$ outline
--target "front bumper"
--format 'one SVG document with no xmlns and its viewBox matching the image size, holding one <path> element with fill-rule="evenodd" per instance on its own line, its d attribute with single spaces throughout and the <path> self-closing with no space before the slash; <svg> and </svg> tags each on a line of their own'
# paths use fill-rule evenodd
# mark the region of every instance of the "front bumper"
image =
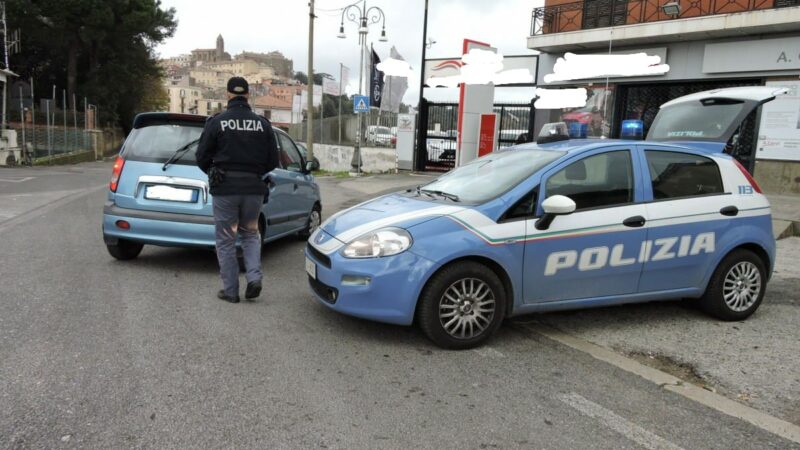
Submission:
<svg viewBox="0 0 800 450">
<path fill-rule="evenodd" d="M 107 203 L 104 208 L 103 221 L 103 234 L 105 243 L 113 245 L 119 238 L 146 244 L 173 247 L 194 247 L 213 248 L 215 244 L 215 229 L 213 217 L 208 216 L 168 213 L 121 208 L 111 203 Z M 119 220 L 124 220 L 130 224 L 130 228 L 126 230 L 120 228 L 115 224 Z"/>
<path fill-rule="evenodd" d="M 360 259 L 349 259 L 342 256 L 337 252 L 327 255 L 328 261 L 317 252 L 306 247 L 305 255 L 316 264 L 316 279 L 308 278 L 312 292 L 320 303 L 340 313 L 370 320 L 401 325 L 410 325 L 413 320 L 418 297 L 435 263 L 407 251 L 391 257 Z M 344 276 L 353 277 L 369 277 L 369 285 L 357 286 L 343 284 Z"/>
</svg>

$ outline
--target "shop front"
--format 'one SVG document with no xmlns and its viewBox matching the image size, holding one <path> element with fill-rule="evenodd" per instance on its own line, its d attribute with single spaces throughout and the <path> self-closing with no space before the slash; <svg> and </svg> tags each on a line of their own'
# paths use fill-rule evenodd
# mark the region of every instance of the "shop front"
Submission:
<svg viewBox="0 0 800 450">
<path fill-rule="evenodd" d="M 669 71 L 660 75 L 584 80 L 546 84 L 543 77 L 552 71 L 555 61 L 564 54 L 540 54 L 539 85 L 549 87 L 583 87 L 587 89 L 588 98 L 585 106 L 578 108 L 537 111 L 534 133 L 538 133 L 542 125 L 549 122 L 560 121 L 567 123 L 572 136 L 590 138 L 619 138 L 623 120 L 642 120 L 646 134 L 661 104 L 675 98 L 697 92 L 728 87 L 762 85 L 787 86 L 790 93 L 749 116 L 731 142 L 731 152 L 743 165 L 751 170 L 767 192 L 779 194 L 800 194 L 800 35 L 775 37 L 767 39 L 728 39 L 713 41 L 696 41 L 669 43 L 661 47 L 618 47 L 612 54 L 644 53 L 661 56 L 661 62 L 669 64 Z M 583 51 L 576 49 L 573 53 L 600 53 L 596 50 Z"/>
</svg>

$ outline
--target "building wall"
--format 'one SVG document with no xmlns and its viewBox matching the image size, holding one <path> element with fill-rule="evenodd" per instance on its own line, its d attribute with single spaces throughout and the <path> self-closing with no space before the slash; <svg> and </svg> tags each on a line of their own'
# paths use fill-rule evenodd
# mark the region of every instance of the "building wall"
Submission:
<svg viewBox="0 0 800 450">
<path fill-rule="evenodd" d="M 663 82 L 693 80 L 714 80 L 724 78 L 738 79 L 771 76 L 797 76 L 798 70 L 794 69 L 786 70 L 755 70 L 744 72 L 712 73 L 703 73 L 703 62 L 706 44 L 713 43 L 750 41 L 758 39 L 751 38 L 732 38 L 698 41 L 679 42 L 666 44 L 657 44 L 645 46 L 625 46 L 621 44 L 614 46 L 614 53 L 629 53 L 645 51 L 649 54 L 656 54 L 660 51 L 666 51 L 666 63 L 670 65 L 670 69 L 665 75 L 639 77 L 609 78 L 610 83 L 623 82 L 627 83 L 640 82 Z M 538 83 L 540 87 L 573 85 L 577 82 L 562 82 L 544 83 L 544 76 L 553 72 L 553 68 L 558 58 L 563 57 L 563 53 L 542 53 L 539 57 L 539 76 Z M 769 38 L 800 38 L 795 35 L 787 34 L 769 35 Z M 597 83 L 601 82 L 605 83 L 605 79 L 582 80 L 576 84 Z M 606 53 L 601 51 L 583 52 L 575 51 L 579 53 L 591 53 L 595 54 Z"/>
<path fill-rule="evenodd" d="M 271 121 L 275 123 L 284 123 L 288 124 L 292 123 L 292 110 L 272 109 L 271 112 Z"/>
<path fill-rule="evenodd" d="M 281 77 L 290 78 L 293 74 L 293 61 L 287 58 L 279 52 L 264 53 L 248 52 L 243 52 L 236 56 L 236 59 L 243 60 L 247 59 L 252 60 L 270 67 L 274 70 L 277 75 Z"/>
<path fill-rule="evenodd" d="M 236 61 L 222 62 L 217 62 L 204 65 L 205 68 L 212 69 L 221 72 L 228 72 L 240 76 L 248 75 L 256 73 L 259 71 L 259 65 L 257 62 L 250 60 L 234 60 Z"/>
<path fill-rule="evenodd" d="M 725 14 L 764 9 L 772 9 L 775 4 L 775 0 L 734 0 L 730 1 L 714 0 L 699 0 L 695 2 L 681 2 L 681 11 L 680 18 L 687 18 L 720 14 Z M 577 2 L 573 0 L 545 0 L 545 8 L 561 6 L 561 9 L 550 9 L 542 31 L 544 34 L 582 30 L 584 25 L 584 12 L 587 6 L 587 2 Z M 614 26 L 654 22 L 675 19 L 663 13 L 661 6 L 664 2 L 656 0 L 628 0 L 625 17 L 617 17 L 613 24 Z M 597 7 L 606 15 L 612 15 L 610 3 Z M 625 0 L 617 0 L 617 5 L 624 5 Z M 596 28 L 594 25 L 588 28 Z"/>
<path fill-rule="evenodd" d="M 201 89 L 192 87 L 170 86 L 167 88 L 169 96 L 169 112 L 178 113 L 191 113 L 198 114 L 197 109 L 202 101 L 203 93 Z M 184 91 L 183 104 L 183 110 L 181 107 L 181 92 Z"/>
<path fill-rule="evenodd" d="M 214 70 L 197 69 L 190 71 L 190 77 L 195 80 L 196 84 L 215 89 L 217 89 L 225 87 L 229 78 L 233 76 L 233 73 L 221 72 Z"/>
<path fill-rule="evenodd" d="M 755 166 L 754 177 L 764 192 L 769 194 L 790 195 L 800 195 L 800 162 L 769 160 L 757 160 Z"/>
</svg>

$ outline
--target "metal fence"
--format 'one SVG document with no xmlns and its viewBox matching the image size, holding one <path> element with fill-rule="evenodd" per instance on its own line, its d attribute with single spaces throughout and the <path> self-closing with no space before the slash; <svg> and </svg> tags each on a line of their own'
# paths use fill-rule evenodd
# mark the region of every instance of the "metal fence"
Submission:
<svg viewBox="0 0 800 450">
<path fill-rule="evenodd" d="M 118 131 L 109 128 L 107 133 L 98 129 L 98 107 L 90 102 L 88 98 L 80 98 L 75 95 L 68 96 L 66 90 L 52 86 L 52 96 L 43 98 L 35 96 L 32 88 L 34 80 L 17 80 L 9 89 L 9 100 L 7 104 L 7 112 L 4 122 L 8 128 L 15 131 L 16 142 L 9 140 L 6 145 L 12 150 L 18 150 L 22 161 L 10 161 L 12 163 L 32 164 L 35 159 L 93 150 L 97 155 L 105 153 L 106 142 L 115 142 L 120 139 Z"/>
<path fill-rule="evenodd" d="M 70 153 L 93 150 L 92 132 L 81 128 L 38 125 L 17 123 L 9 123 L 10 128 L 17 131 L 17 142 L 22 150 L 24 161 L 26 155 L 32 159 L 55 156 Z"/>
<path fill-rule="evenodd" d="M 425 102 L 422 107 L 426 109 L 421 114 L 422 120 L 426 121 L 427 125 L 423 130 L 425 134 L 425 154 L 417 155 L 424 164 L 424 170 L 445 171 L 455 168 L 455 163 L 458 134 L 458 103 L 435 103 Z M 494 105 L 493 109 L 498 118 L 499 130 L 498 145 L 502 148 L 514 145 L 520 137 L 530 142 L 533 113 L 532 103 L 504 103 Z"/>
<path fill-rule="evenodd" d="M 321 120 L 317 118 L 314 119 L 313 134 L 314 143 L 353 146 L 359 134 L 359 117 L 353 113 L 340 116 L 327 117 Z M 361 115 L 361 122 L 363 137 L 361 146 L 392 147 L 396 145 L 397 118 L 398 114 L 375 110 Z M 307 142 L 308 130 L 307 122 L 302 123 L 291 125 L 289 129 L 290 136 L 297 141 Z"/>
</svg>

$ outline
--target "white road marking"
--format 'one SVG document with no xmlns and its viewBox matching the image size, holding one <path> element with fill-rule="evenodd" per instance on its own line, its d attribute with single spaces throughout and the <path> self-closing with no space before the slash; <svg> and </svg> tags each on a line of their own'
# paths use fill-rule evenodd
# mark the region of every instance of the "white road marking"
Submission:
<svg viewBox="0 0 800 450">
<path fill-rule="evenodd" d="M 598 420 L 611 429 L 645 448 L 652 450 L 682 450 L 682 448 L 656 435 L 618 415 L 612 411 L 605 408 L 587 399 L 576 393 L 572 392 L 567 394 L 561 394 L 558 399 L 585 415 Z"/>
<path fill-rule="evenodd" d="M 4 178 L 0 178 L 0 182 L 19 183 L 35 179 L 35 177 L 22 177 L 24 178 L 16 179 Z"/>
<path fill-rule="evenodd" d="M 39 217 L 49 212 L 54 209 L 58 208 L 67 204 L 108 188 L 108 183 L 103 184 L 74 191 L 63 191 L 60 196 L 30 210 L 21 213 L 9 219 L 0 220 L 0 234 L 11 228 L 34 218 Z"/>
<path fill-rule="evenodd" d="M 529 330 L 624 370 L 637 375 L 662 387 L 666 390 L 676 393 L 696 402 L 730 416 L 737 418 L 778 436 L 796 443 L 800 443 L 800 426 L 788 422 L 727 398 L 721 395 L 683 381 L 675 376 L 640 363 L 606 348 L 536 322 L 529 322 L 524 324 Z"/>
<path fill-rule="evenodd" d="M 481 348 L 473 349 L 474 352 L 483 357 L 496 358 L 505 358 L 505 355 L 501 352 L 493 348 L 486 346 Z"/>
</svg>

